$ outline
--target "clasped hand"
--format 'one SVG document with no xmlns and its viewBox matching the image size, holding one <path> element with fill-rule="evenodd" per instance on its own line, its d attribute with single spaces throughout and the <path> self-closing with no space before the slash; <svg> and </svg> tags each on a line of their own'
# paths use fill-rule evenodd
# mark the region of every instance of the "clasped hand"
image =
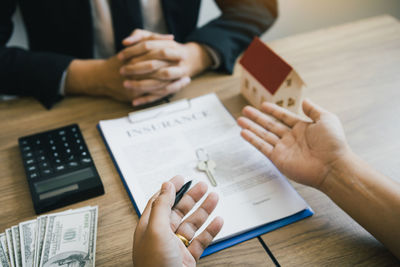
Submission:
<svg viewBox="0 0 400 267">
<path fill-rule="evenodd" d="M 181 44 L 173 40 L 174 36 L 154 33 L 143 30 L 136 30 L 122 42 L 127 47 L 116 55 L 106 59 L 100 59 L 88 60 L 76 59 L 71 62 L 68 68 L 65 85 L 65 94 L 79 94 L 110 97 L 120 101 L 131 102 L 133 106 L 137 106 L 152 102 L 179 91 L 190 83 L 192 77 L 207 69 L 212 63 L 211 57 L 203 46 L 197 43 L 190 42 L 185 44 Z"/>
<path fill-rule="evenodd" d="M 171 94 L 176 93 L 190 83 L 192 77 L 205 69 L 205 65 L 197 62 L 197 56 L 202 56 L 206 53 L 200 45 L 193 43 L 181 44 L 173 40 L 173 36 L 148 32 L 144 30 L 135 30 L 132 34 L 122 42 L 126 47 L 116 57 L 123 63 L 119 70 L 122 77 L 124 90 L 128 90 L 128 94 L 132 99 L 132 105 L 137 106 L 152 102 Z"/>
</svg>

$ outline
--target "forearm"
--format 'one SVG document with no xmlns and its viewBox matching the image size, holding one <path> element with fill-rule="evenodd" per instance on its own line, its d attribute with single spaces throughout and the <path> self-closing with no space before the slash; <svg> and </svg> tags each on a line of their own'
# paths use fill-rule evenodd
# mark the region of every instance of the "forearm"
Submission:
<svg viewBox="0 0 400 267">
<path fill-rule="evenodd" d="M 339 206 L 368 231 L 380 241 L 400 259 L 400 233 L 397 228 L 400 224 L 400 184 L 376 171 L 350 151 L 348 154 L 336 162 L 326 179 L 321 189 L 325 193 Z"/>
<path fill-rule="evenodd" d="M 102 64 L 104 64 L 104 60 L 73 60 L 69 66 L 67 70 L 67 74 L 65 88 L 65 93 L 68 95 L 72 94 L 89 95 L 104 95 L 104 86 L 101 81 L 101 76 L 100 74 L 102 70 Z"/>
</svg>

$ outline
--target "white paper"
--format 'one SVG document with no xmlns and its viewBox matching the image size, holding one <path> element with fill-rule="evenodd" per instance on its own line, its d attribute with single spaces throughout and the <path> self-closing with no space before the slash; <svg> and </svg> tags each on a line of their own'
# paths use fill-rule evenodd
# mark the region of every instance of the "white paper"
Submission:
<svg viewBox="0 0 400 267">
<path fill-rule="evenodd" d="M 139 210 L 143 211 L 148 200 L 155 192 L 159 190 L 162 183 L 176 175 L 182 175 L 186 180 L 203 181 L 209 185 L 209 191 L 214 191 L 218 193 L 220 198 L 218 206 L 211 216 L 209 221 L 217 215 L 224 218 L 224 226 L 215 241 L 223 239 L 265 224 L 294 214 L 308 208 L 307 204 L 297 193 L 285 178 L 266 157 L 241 138 L 239 128 L 234 119 L 224 107 L 215 94 L 210 94 L 190 100 L 190 108 L 154 117 L 148 120 L 132 123 L 128 117 L 100 122 L 100 127 L 114 157 Z M 204 148 L 217 166 L 214 175 L 217 182 L 217 187 L 212 187 L 205 173 L 197 170 L 197 164 L 196 149 Z M 131 121 L 135 114 L 130 114 Z"/>
</svg>

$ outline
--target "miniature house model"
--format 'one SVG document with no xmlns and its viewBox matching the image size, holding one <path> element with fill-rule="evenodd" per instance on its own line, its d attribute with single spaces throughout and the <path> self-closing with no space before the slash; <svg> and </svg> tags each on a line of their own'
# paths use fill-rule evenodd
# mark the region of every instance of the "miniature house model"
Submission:
<svg viewBox="0 0 400 267">
<path fill-rule="evenodd" d="M 241 86 L 241 92 L 246 99 L 256 108 L 260 108 L 261 104 L 266 101 L 274 103 L 296 113 L 300 111 L 302 96 L 302 89 L 304 82 L 293 68 L 280 57 L 276 54 L 258 38 L 256 37 L 245 52 L 240 62 L 243 68 Z"/>
</svg>

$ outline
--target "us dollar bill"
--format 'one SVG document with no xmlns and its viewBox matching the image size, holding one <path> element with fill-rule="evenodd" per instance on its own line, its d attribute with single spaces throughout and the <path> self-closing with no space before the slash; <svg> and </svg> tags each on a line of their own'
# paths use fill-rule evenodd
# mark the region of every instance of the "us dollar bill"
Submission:
<svg viewBox="0 0 400 267">
<path fill-rule="evenodd" d="M 25 267 L 29 267 L 34 266 L 34 261 L 36 233 L 37 227 L 37 221 L 36 219 L 34 220 L 27 221 L 19 224 L 19 229 L 20 235 L 22 266 Z"/>
<path fill-rule="evenodd" d="M 98 211 L 97 206 L 95 207 L 90 207 L 72 211 L 50 215 L 48 215 L 44 241 L 39 267 L 58 266 L 77 266 L 84 267 L 95 266 L 95 256 L 97 229 Z"/>
<path fill-rule="evenodd" d="M 12 226 L 11 229 L 12 237 L 14 248 L 14 252 L 15 266 L 18 267 L 22 267 L 22 261 L 20 244 L 20 240 L 19 227 L 17 226 Z"/>
<path fill-rule="evenodd" d="M 10 261 L 11 267 L 15 267 L 14 249 L 13 241 L 12 237 L 12 233 L 11 228 L 9 228 L 5 230 L 6 236 L 7 246 L 8 248 Z"/>
<path fill-rule="evenodd" d="M 9 267 L 9 263 L 8 262 L 7 257 L 2 247 L 0 247 L 0 266 L 3 267 Z"/>
<path fill-rule="evenodd" d="M 6 255 L 6 253 L 0 241 L 0 266 L 3 267 L 9 267 L 8 255 Z"/>
<path fill-rule="evenodd" d="M 40 258 L 43 246 L 45 232 L 46 228 L 47 220 L 48 215 L 44 215 L 37 218 L 37 232 L 35 242 L 35 248 L 34 262 L 34 266 L 39 266 L 40 264 Z"/>
<path fill-rule="evenodd" d="M 7 266 L 11 266 L 11 263 L 10 262 L 8 248 L 6 239 L 6 235 L 5 233 L 1 233 L 0 236 L 0 247 L 3 251 L 5 255 L 7 263 Z"/>
</svg>

